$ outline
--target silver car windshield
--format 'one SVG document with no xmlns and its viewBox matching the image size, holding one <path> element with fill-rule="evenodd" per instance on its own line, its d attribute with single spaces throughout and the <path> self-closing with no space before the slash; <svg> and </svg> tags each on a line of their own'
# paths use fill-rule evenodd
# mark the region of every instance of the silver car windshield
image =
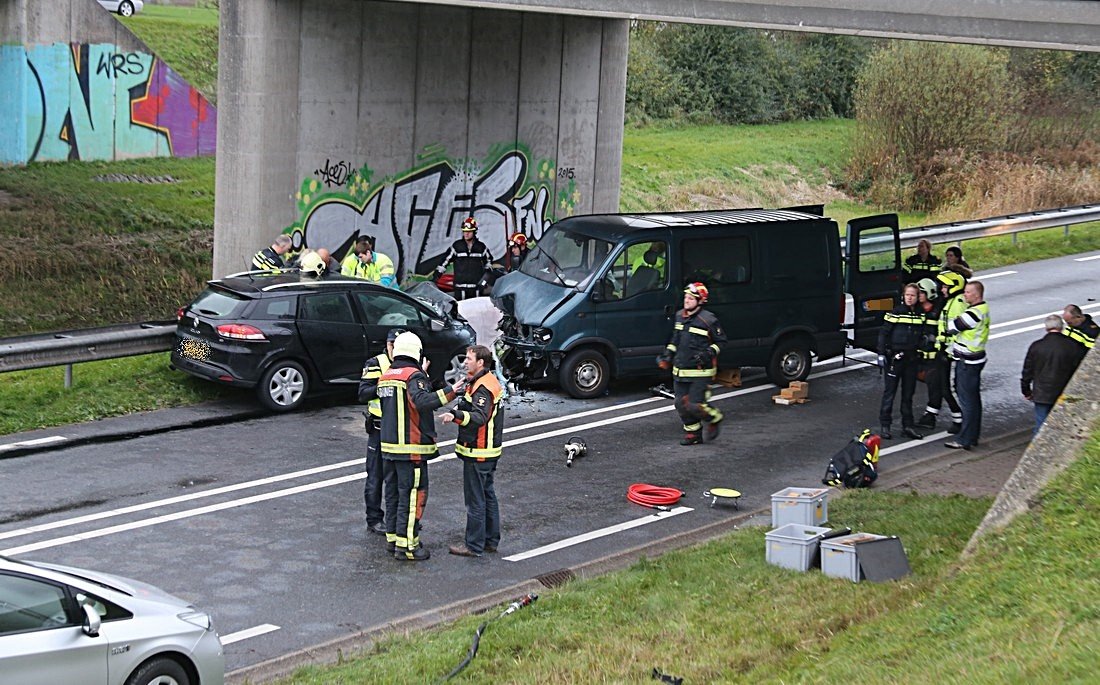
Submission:
<svg viewBox="0 0 1100 685">
<path fill-rule="evenodd" d="M 608 241 L 567 230 L 551 227 L 538 241 L 536 247 L 523 262 L 519 270 L 527 275 L 543 281 L 571 288 L 578 287 L 583 289 L 614 248 L 614 244 Z"/>
</svg>

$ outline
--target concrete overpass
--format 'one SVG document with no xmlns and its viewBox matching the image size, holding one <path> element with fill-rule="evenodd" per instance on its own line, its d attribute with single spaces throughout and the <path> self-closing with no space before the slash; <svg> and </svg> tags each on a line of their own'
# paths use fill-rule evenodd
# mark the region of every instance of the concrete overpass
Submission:
<svg viewBox="0 0 1100 685">
<path fill-rule="evenodd" d="M 537 237 L 552 219 L 574 214 L 617 210 L 629 18 L 873 36 L 1100 51 L 1100 7 L 1093 2 L 1048 0 L 571 0 L 451 0 L 387 2 L 368 0 L 222 0 L 214 270 L 216 276 L 242 269 L 249 256 L 284 230 L 300 245 L 344 251 L 358 234 L 372 234 L 404 273 L 426 273 L 457 236 L 462 217 L 473 213 L 482 225 L 481 237 L 498 256 L 508 235 L 517 228 Z"/>
</svg>

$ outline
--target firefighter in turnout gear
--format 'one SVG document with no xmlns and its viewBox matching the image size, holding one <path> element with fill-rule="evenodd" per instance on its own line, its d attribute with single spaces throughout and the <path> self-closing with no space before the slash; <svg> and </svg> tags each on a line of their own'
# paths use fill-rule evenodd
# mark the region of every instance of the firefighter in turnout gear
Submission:
<svg viewBox="0 0 1100 685">
<path fill-rule="evenodd" d="M 367 360 L 361 376 L 358 392 L 358 401 L 367 403 L 368 409 L 365 415 L 365 427 L 368 439 L 365 467 L 367 476 L 364 485 L 365 514 L 368 531 L 379 534 L 385 534 L 384 511 L 382 504 L 383 480 L 387 476 L 392 480 L 393 474 L 392 467 L 387 475 L 381 452 L 381 429 L 382 417 L 381 402 L 377 395 L 378 384 L 383 374 L 390 368 L 393 358 L 393 346 L 397 336 L 405 331 L 397 327 L 388 331 L 385 352 Z"/>
<path fill-rule="evenodd" d="M 436 269 L 438 276 L 442 276 L 453 261 L 454 265 L 454 296 L 457 301 L 477 297 L 480 283 L 485 273 L 491 268 L 492 257 L 486 245 L 477 239 L 478 224 L 475 218 L 471 216 L 464 220 L 461 229 L 463 237 L 453 243 L 443 261 Z"/>
<path fill-rule="evenodd" d="M 499 505 L 494 488 L 494 475 L 501 452 L 504 418 L 500 405 L 505 392 L 493 372 L 493 355 L 487 347 L 476 345 L 468 348 L 465 360 L 467 383 L 465 392 L 449 413 L 442 416 L 443 423 L 457 423 L 459 432 L 454 451 L 463 463 L 463 488 L 466 511 L 465 544 L 450 546 L 449 552 L 458 556 L 479 557 L 486 552 L 496 552 L 501 533 Z"/>
<path fill-rule="evenodd" d="M 953 392 L 952 375 L 952 360 L 950 352 L 954 337 L 946 331 L 948 322 L 963 312 L 967 306 L 963 294 L 965 279 L 955 272 L 943 271 L 935 277 L 940 290 L 938 314 L 935 363 L 926 378 L 929 387 L 928 402 L 924 414 L 918 422 L 919 427 L 930 429 L 935 427 L 942 401 L 946 402 L 951 413 L 951 422 L 946 431 L 951 434 L 957 434 L 962 426 L 962 410 Z"/>
<path fill-rule="evenodd" d="M 394 341 L 392 365 L 381 375 L 376 392 L 381 401 L 382 422 L 381 437 L 382 458 L 393 468 L 394 477 L 391 482 L 384 479 L 386 508 L 385 514 L 387 542 L 393 545 L 395 559 L 419 561 L 428 559 L 430 555 L 419 540 L 420 521 L 428 495 L 428 461 L 439 454 L 435 441 L 434 410 L 454 399 L 465 385 L 461 380 L 448 390 L 433 391 L 426 370 L 427 362 L 422 366 L 422 342 L 413 332 L 403 332 Z"/>
<path fill-rule="evenodd" d="M 673 391 L 677 410 L 683 423 L 684 433 L 681 445 L 691 445 L 716 438 L 723 415 L 719 410 L 709 405 L 710 393 L 709 384 L 715 377 L 720 346 L 728 341 L 719 321 L 712 313 L 702 308 L 710 294 L 704 283 L 692 282 L 684 290 L 683 309 L 677 312 L 673 332 L 665 351 L 658 358 L 658 366 L 664 370 L 671 369 L 674 381 Z"/>
<path fill-rule="evenodd" d="M 884 322 L 879 332 L 878 345 L 878 363 L 885 373 L 885 384 L 880 409 L 880 436 L 884 439 L 892 439 L 891 428 L 894 400 L 900 384 L 901 392 L 901 410 L 903 433 L 908 438 L 920 439 L 924 436 L 915 430 L 912 406 L 918 368 L 921 362 L 920 346 L 927 331 L 925 316 L 918 308 L 919 288 L 914 284 L 907 284 L 903 292 L 903 302 L 885 315 Z"/>
</svg>

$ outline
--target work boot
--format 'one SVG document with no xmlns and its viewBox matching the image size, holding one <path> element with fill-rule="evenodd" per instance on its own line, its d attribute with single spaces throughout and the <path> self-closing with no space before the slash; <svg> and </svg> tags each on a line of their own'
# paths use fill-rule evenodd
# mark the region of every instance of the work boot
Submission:
<svg viewBox="0 0 1100 685">
<path fill-rule="evenodd" d="M 395 553 L 396 549 L 396 543 L 394 542 L 387 542 L 387 549 L 388 553 L 393 554 Z"/>
<path fill-rule="evenodd" d="M 422 561 L 430 558 L 430 553 L 422 544 L 411 550 L 403 549 L 396 549 L 394 556 L 395 559 L 405 561 Z"/>
<path fill-rule="evenodd" d="M 719 436 L 721 419 L 708 423 L 705 428 L 704 433 L 704 440 L 708 441 L 712 441 Z"/>
<path fill-rule="evenodd" d="M 684 434 L 684 436 L 681 440 L 679 444 L 685 446 L 699 444 L 703 441 L 699 433 L 693 432 L 689 432 Z"/>
<path fill-rule="evenodd" d="M 891 432 L 889 426 L 884 425 L 880 427 L 879 436 L 884 440 L 891 440 L 893 437 Z"/>
<path fill-rule="evenodd" d="M 384 523 L 380 521 L 372 524 L 367 524 L 367 530 L 372 533 L 378 534 L 385 535 L 387 531 Z"/>
<path fill-rule="evenodd" d="M 916 430 L 912 427 L 903 427 L 903 435 L 907 437 L 912 439 L 919 440 L 923 439 L 924 435 Z"/>
<path fill-rule="evenodd" d="M 958 434 L 961 429 L 961 422 L 952 422 L 948 428 L 946 432 L 950 434 Z"/>
<path fill-rule="evenodd" d="M 448 550 L 450 554 L 459 556 L 470 557 L 481 557 L 482 555 L 468 548 L 465 544 L 461 545 L 451 545 Z"/>
<path fill-rule="evenodd" d="M 484 552 L 492 554 L 497 552 L 497 546 L 488 544 L 486 544 Z"/>
<path fill-rule="evenodd" d="M 917 426 L 922 427 L 920 428 L 934 429 L 936 424 L 936 415 L 928 412 L 925 412 L 923 416 L 917 421 Z"/>
</svg>

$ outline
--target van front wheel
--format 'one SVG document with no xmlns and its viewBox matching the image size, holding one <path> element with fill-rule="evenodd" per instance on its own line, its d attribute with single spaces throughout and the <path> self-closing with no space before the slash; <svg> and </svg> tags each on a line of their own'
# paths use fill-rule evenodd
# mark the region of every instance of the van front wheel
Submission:
<svg viewBox="0 0 1100 685">
<path fill-rule="evenodd" d="M 598 351 L 591 349 L 582 349 L 571 352 L 565 359 L 560 368 L 560 384 L 572 397 L 580 399 L 590 399 L 601 395 L 606 391 L 610 378 L 610 368 L 606 357 Z"/>
<path fill-rule="evenodd" d="M 773 351 L 766 372 L 768 377 L 771 382 L 781 387 L 786 387 L 791 381 L 803 381 L 808 377 L 812 363 L 811 351 L 806 341 L 798 338 L 790 338 L 779 342 Z"/>
</svg>

